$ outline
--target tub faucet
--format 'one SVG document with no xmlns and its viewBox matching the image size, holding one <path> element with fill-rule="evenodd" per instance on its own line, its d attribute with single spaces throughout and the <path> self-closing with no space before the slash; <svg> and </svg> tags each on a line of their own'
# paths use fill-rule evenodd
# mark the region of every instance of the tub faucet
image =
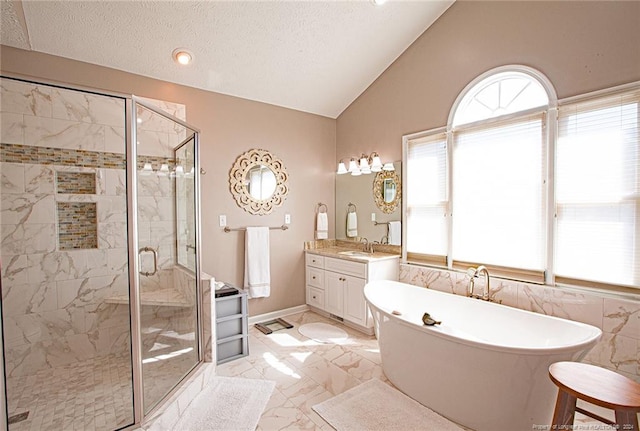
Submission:
<svg viewBox="0 0 640 431">
<path fill-rule="evenodd" d="M 467 272 L 470 277 L 468 288 L 467 296 L 474 298 L 482 299 L 486 301 L 490 301 L 490 276 L 488 270 L 485 266 L 482 265 L 477 268 L 470 268 Z M 475 281 L 475 277 L 477 277 L 481 274 L 484 274 L 485 282 L 484 291 L 482 296 L 474 294 Z"/>
</svg>

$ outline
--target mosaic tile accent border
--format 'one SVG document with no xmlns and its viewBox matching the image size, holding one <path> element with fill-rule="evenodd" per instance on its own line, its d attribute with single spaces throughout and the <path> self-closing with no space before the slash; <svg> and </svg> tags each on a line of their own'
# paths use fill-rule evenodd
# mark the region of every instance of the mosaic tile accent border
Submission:
<svg viewBox="0 0 640 431">
<path fill-rule="evenodd" d="M 2 143 L 0 146 L 0 162 L 38 164 L 95 168 L 126 169 L 126 160 L 123 154 L 116 153 L 82 150 L 75 150 Z M 137 168 L 142 169 L 145 163 L 151 163 L 154 170 L 159 169 L 162 164 L 166 164 L 171 168 L 175 167 L 175 160 L 171 158 L 152 156 L 138 155 Z"/>
<path fill-rule="evenodd" d="M 58 238 L 59 250 L 98 249 L 97 228 L 97 207 L 96 203 L 90 202 L 57 202 L 58 228 Z"/>
<path fill-rule="evenodd" d="M 96 177 L 95 173 L 68 172 L 62 171 L 57 171 L 56 176 L 57 194 L 96 194 Z"/>
<path fill-rule="evenodd" d="M 41 147 L 13 144 L 3 144 L 0 144 L 0 161 L 14 163 L 45 164 L 52 164 L 64 166 L 71 166 L 95 168 L 104 168 L 125 169 L 125 158 L 123 154 L 82 150 L 74 150 L 45 147 Z"/>
<path fill-rule="evenodd" d="M 142 169 L 145 163 L 150 163 L 154 171 L 159 170 L 162 164 L 167 164 L 169 169 L 175 168 L 176 162 L 174 159 L 155 156 L 150 156 L 138 155 L 137 166 L 138 170 Z"/>
</svg>

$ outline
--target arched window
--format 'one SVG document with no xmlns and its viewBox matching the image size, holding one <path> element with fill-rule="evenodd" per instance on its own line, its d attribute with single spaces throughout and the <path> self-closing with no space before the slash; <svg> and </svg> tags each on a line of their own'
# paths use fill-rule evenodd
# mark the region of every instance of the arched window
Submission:
<svg viewBox="0 0 640 431">
<path fill-rule="evenodd" d="M 546 106 L 555 105 L 556 97 L 553 87 L 546 77 L 533 69 L 522 66 L 506 66 L 489 71 L 472 81 L 459 95 L 451 110 L 449 125 L 454 128 L 461 125 Z"/>
<path fill-rule="evenodd" d="M 493 275 L 519 280 L 607 288 L 618 290 L 640 289 L 640 112 L 640 86 L 638 82 L 558 101 L 553 86 L 541 72 L 522 66 L 506 66 L 489 71 L 469 83 L 459 95 L 451 109 L 446 127 L 405 136 L 403 150 L 406 173 L 404 192 L 406 239 L 404 244 L 406 261 L 464 270 L 480 264 L 488 266 Z"/>
<path fill-rule="evenodd" d="M 489 71 L 472 81 L 459 95 L 450 112 L 446 135 L 446 144 L 450 151 L 428 151 L 426 147 L 433 144 L 435 150 L 442 147 L 443 139 L 432 139 L 422 136 L 408 142 L 408 182 L 415 176 L 410 167 L 420 165 L 411 155 L 437 154 L 444 159 L 440 165 L 447 166 L 449 181 L 440 181 L 440 187 L 446 187 L 437 196 L 450 196 L 446 201 L 422 202 L 410 190 L 407 201 L 407 226 L 409 230 L 426 232 L 424 224 L 435 227 L 434 219 L 438 221 L 439 236 L 430 231 L 430 238 L 449 238 L 449 241 L 431 241 L 429 246 L 417 246 L 417 250 L 408 249 L 408 253 L 429 255 L 428 261 L 435 262 L 434 257 L 445 253 L 449 267 L 464 269 L 472 265 L 481 264 L 493 266 L 494 270 L 513 277 L 514 270 L 518 277 L 543 282 L 546 259 L 545 219 L 547 204 L 547 196 L 545 186 L 547 153 L 546 114 L 549 106 L 555 103 L 555 93 L 551 84 L 541 73 L 523 66 L 506 66 Z M 428 218 L 432 208 L 440 208 L 445 217 L 433 215 Z M 408 247 L 421 242 L 414 238 L 408 241 Z M 513 253 L 514 242 L 523 252 Z"/>
</svg>

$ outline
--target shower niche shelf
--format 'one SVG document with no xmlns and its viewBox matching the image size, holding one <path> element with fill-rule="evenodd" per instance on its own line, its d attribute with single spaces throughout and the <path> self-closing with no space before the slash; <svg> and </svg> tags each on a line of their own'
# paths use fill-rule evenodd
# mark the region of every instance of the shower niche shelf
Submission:
<svg viewBox="0 0 640 431">
<path fill-rule="evenodd" d="M 160 289 L 155 291 L 141 292 L 141 305 L 146 306 L 186 307 L 191 307 L 194 305 L 187 300 L 176 289 Z M 129 304 L 129 294 L 124 294 L 122 295 L 117 295 L 105 298 L 105 302 L 111 304 Z"/>
<path fill-rule="evenodd" d="M 94 202 L 59 202 L 56 203 L 57 207 L 57 219 L 58 227 L 57 231 L 58 239 L 58 246 L 59 250 L 98 249 L 97 222 L 97 204 Z"/>
</svg>

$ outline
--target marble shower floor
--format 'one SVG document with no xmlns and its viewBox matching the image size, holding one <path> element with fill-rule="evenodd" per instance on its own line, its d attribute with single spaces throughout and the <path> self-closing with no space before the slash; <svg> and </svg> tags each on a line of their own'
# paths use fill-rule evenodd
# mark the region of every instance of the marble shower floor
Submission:
<svg viewBox="0 0 640 431">
<path fill-rule="evenodd" d="M 89 360 L 53 369 L 42 370 L 33 375 L 8 379 L 7 386 L 10 416 L 28 411 L 28 419 L 9 425 L 9 431 L 38 430 L 111 430 L 133 422 L 131 382 L 131 364 L 129 356 L 110 356 Z"/>
<path fill-rule="evenodd" d="M 28 419 L 9 425 L 9 431 L 50 430 L 110 431 L 133 423 L 132 373 L 130 356 L 112 355 L 50 369 L 42 370 L 33 375 L 9 379 L 7 385 L 9 405 L 9 417 L 29 411 Z M 173 386 L 176 376 L 184 375 L 191 369 L 194 358 L 189 355 L 182 355 L 159 361 L 152 361 L 144 366 L 144 376 L 151 384 L 145 386 L 145 396 L 151 400 L 158 400 Z"/>
</svg>

